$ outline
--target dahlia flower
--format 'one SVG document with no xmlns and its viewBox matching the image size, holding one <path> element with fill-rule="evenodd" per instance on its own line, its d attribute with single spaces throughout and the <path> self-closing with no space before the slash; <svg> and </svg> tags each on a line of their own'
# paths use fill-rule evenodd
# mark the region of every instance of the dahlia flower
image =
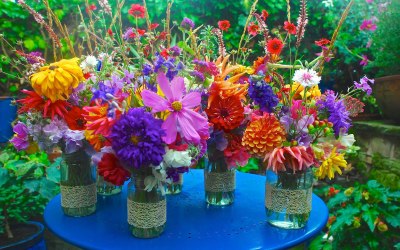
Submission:
<svg viewBox="0 0 400 250">
<path fill-rule="evenodd" d="M 142 96 L 144 105 L 151 107 L 153 113 L 165 111 L 171 112 L 161 126 L 165 130 L 166 134 L 163 138 L 166 144 L 171 144 L 176 140 L 178 131 L 179 130 L 183 138 L 187 141 L 195 144 L 199 144 L 201 137 L 208 137 L 208 126 L 207 119 L 191 109 L 200 105 L 201 99 L 201 94 L 198 92 L 192 92 L 185 95 L 186 89 L 183 77 L 175 77 L 170 83 L 164 73 L 158 73 L 157 81 L 166 99 L 151 91 L 147 90 L 143 90 L 141 94 Z"/>
<path fill-rule="evenodd" d="M 46 66 L 40 68 L 40 72 L 31 75 L 30 78 L 31 84 L 36 93 L 46 96 L 48 98 L 53 102 L 60 100 L 67 100 L 72 91 L 72 89 L 77 87 L 80 82 L 84 80 L 82 69 L 78 65 L 79 58 L 74 58 L 68 60 L 64 59 Z"/>
<path fill-rule="evenodd" d="M 112 153 L 104 153 L 100 161 L 97 166 L 98 166 L 98 171 L 99 175 L 103 177 L 105 181 L 109 182 L 115 185 L 119 186 L 123 185 L 124 182 L 130 178 L 130 172 L 123 168 L 123 167 L 116 156 Z"/>
<path fill-rule="evenodd" d="M 296 146 L 294 147 L 288 147 L 276 148 L 271 152 L 265 155 L 264 161 L 268 161 L 268 168 L 272 168 L 273 172 L 285 171 L 288 169 L 292 169 L 293 173 L 304 170 L 308 168 L 314 164 L 314 157 L 311 148 L 307 148 L 302 146 Z"/>
<path fill-rule="evenodd" d="M 318 76 L 317 72 L 312 69 L 299 69 L 295 71 L 292 81 L 297 82 L 300 84 L 304 87 L 312 87 L 319 84 L 319 83 L 322 77 Z"/>
<path fill-rule="evenodd" d="M 337 172 L 340 174 L 342 174 L 340 167 L 344 169 L 348 168 L 347 167 L 347 163 L 345 159 L 344 158 L 344 154 L 340 154 L 336 152 L 336 146 L 331 152 L 329 156 L 325 159 L 315 173 L 315 174 L 319 179 L 323 179 L 327 177 L 330 179 L 334 178 L 335 172 Z"/>
<path fill-rule="evenodd" d="M 205 110 L 209 120 L 214 126 L 215 129 L 227 131 L 237 128 L 242 122 L 244 118 L 244 108 L 241 101 L 238 97 L 234 96 L 228 97 L 223 99 L 218 95 L 211 103 L 210 107 Z"/>
</svg>

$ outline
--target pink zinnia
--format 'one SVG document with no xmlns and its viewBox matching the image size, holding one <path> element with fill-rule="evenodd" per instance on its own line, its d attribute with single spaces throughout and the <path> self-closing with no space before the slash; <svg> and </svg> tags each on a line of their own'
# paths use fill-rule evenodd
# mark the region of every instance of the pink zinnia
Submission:
<svg viewBox="0 0 400 250">
<path fill-rule="evenodd" d="M 186 89 L 183 77 L 175 77 L 170 83 L 164 73 L 158 73 L 157 81 L 166 98 L 166 99 L 149 90 L 143 90 L 142 95 L 143 101 L 146 106 L 151 107 L 153 113 L 165 111 L 169 111 L 171 113 L 164 122 L 162 126 L 166 133 L 166 136 L 162 139 L 168 144 L 173 143 L 177 137 L 178 129 L 181 133 L 183 138 L 192 143 L 199 144 L 202 137 L 208 137 L 208 126 L 207 119 L 191 109 L 200 105 L 201 99 L 201 94 L 198 92 L 192 92 L 185 95 Z"/>
<path fill-rule="evenodd" d="M 288 168 L 294 170 L 292 172 L 305 170 L 314 164 L 314 157 L 311 148 L 307 148 L 303 146 L 295 146 L 293 147 L 288 147 L 276 148 L 265 156 L 264 161 L 268 160 L 268 168 L 272 168 L 274 172 L 284 171 Z"/>
<path fill-rule="evenodd" d="M 366 55 L 362 55 L 362 60 L 360 61 L 360 65 L 363 66 L 363 67 L 368 65 L 368 61 L 369 61 L 367 56 Z"/>
<path fill-rule="evenodd" d="M 362 24 L 360 26 L 360 30 L 375 31 L 377 27 L 377 25 L 373 22 L 374 21 L 370 19 L 368 20 L 363 20 Z"/>
</svg>

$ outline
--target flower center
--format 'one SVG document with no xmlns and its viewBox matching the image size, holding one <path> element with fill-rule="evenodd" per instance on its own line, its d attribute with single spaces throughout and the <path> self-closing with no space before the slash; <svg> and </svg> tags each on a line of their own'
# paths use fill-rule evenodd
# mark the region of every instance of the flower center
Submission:
<svg viewBox="0 0 400 250">
<path fill-rule="evenodd" d="M 304 73 L 303 76 L 303 80 L 306 81 L 310 81 L 312 79 L 312 75 L 308 73 Z"/>
<path fill-rule="evenodd" d="M 58 68 L 58 66 L 54 65 L 53 65 L 49 67 L 50 70 L 54 70 Z"/>
<path fill-rule="evenodd" d="M 180 111 L 182 108 L 182 103 L 179 101 L 174 101 L 171 105 L 173 110 L 176 111 Z"/>
<path fill-rule="evenodd" d="M 136 146 L 139 142 L 139 137 L 134 135 L 135 136 L 131 136 L 131 142 Z"/>
<path fill-rule="evenodd" d="M 227 109 L 223 108 L 220 110 L 220 115 L 224 118 L 228 117 L 229 115 L 229 113 Z"/>
</svg>

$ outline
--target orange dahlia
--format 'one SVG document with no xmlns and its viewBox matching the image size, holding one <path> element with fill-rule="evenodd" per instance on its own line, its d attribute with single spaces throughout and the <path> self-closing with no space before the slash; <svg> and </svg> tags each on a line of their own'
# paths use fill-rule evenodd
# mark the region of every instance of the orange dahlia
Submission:
<svg viewBox="0 0 400 250">
<path fill-rule="evenodd" d="M 244 108 L 239 97 L 235 96 L 231 96 L 223 99 L 219 96 L 215 96 L 217 97 L 211 102 L 210 107 L 206 109 L 206 113 L 208 117 L 210 123 L 212 123 L 216 129 L 227 131 L 234 129 L 240 125 L 244 118 Z"/>
<path fill-rule="evenodd" d="M 275 147 L 280 147 L 285 139 L 285 129 L 280 123 L 274 115 L 270 114 L 265 114 L 265 115 L 253 118 L 247 127 L 244 133 L 242 141 L 242 145 L 252 154 L 264 158 L 266 154 L 272 151 Z"/>
</svg>

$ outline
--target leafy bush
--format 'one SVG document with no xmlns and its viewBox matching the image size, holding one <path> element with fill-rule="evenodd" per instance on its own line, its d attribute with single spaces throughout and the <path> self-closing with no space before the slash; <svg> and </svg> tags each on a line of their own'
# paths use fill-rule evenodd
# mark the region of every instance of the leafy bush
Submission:
<svg viewBox="0 0 400 250">
<path fill-rule="evenodd" d="M 356 184 L 352 187 L 345 189 L 342 186 L 326 187 L 318 192 L 323 193 L 327 199 L 327 205 L 330 211 L 330 215 L 327 226 L 328 231 L 326 236 L 322 235 L 318 236 L 310 245 L 310 249 L 391 249 L 395 246 L 400 248 L 400 222 L 399 218 L 400 208 L 400 191 L 393 192 L 383 186 L 375 180 L 371 180 L 364 184 Z"/>
<path fill-rule="evenodd" d="M 46 154 L 42 153 L 28 154 L 24 151 L 16 152 L 13 146 L 9 145 L 0 155 L 0 233 L 7 233 L 8 237 L 12 236 L 11 225 L 16 222 L 23 222 L 42 213 L 46 204 L 53 196 L 59 192 L 58 184 L 59 180 L 59 160 L 55 161 L 51 166 Z"/>
</svg>

